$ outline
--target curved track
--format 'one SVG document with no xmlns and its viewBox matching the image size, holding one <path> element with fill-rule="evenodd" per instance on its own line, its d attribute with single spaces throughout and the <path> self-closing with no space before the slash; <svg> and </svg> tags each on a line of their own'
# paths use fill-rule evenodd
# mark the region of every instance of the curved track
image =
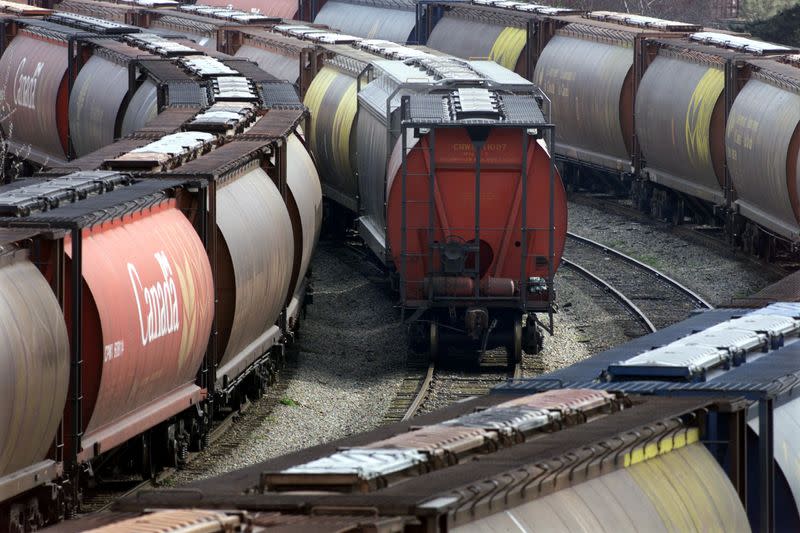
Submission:
<svg viewBox="0 0 800 533">
<path fill-rule="evenodd" d="M 777 279 L 785 277 L 796 270 L 798 266 L 793 260 L 784 261 L 766 262 L 756 256 L 744 253 L 732 247 L 724 232 L 723 228 L 710 226 L 691 224 L 674 224 L 656 219 L 633 206 L 618 197 L 613 195 L 578 192 L 570 195 L 570 201 L 579 204 L 655 227 L 698 245 L 711 249 L 722 255 L 734 256 L 760 269 L 764 269 Z"/>
<path fill-rule="evenodd" d="M 567 246 L 563 265 L 602 290 L 628 313 L 645 333 L 650 333 L 680 320 L 696 309 L 709 309 L 713 307 L 700 295 L 651 266 L 641 261 L 600 243 L 573 233 L 568 233 Z"/>
</svg>

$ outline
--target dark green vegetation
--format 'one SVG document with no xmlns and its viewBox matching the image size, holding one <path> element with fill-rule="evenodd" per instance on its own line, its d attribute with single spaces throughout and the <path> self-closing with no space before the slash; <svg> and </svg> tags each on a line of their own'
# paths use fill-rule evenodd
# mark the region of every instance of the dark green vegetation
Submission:
<svg viewBox="0 0 800 533">
<path fill-rule="evenodd" d="M 773 17 L 762 20 L 758 20 L 744 24 L 744 30 L 763 40 L 785 44 L 787 45 L 800 47 L 800 5 L 783 10 Z"/>
</svg>

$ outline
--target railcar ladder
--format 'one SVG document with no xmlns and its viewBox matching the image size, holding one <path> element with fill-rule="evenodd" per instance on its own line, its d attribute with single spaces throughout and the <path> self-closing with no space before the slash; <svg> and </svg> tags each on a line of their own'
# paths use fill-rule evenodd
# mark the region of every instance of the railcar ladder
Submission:
<svg viewBox="0 0 800 533">
<path fill-rule="evenodd" d="M 427 148 L 416 146 L 408 148 L 408 128 L 402 126 L 402 120 L 399 135 L 402 139 L 401 174 L 402 181 L 401 216 L 401 255 L 400 275 L 401 298 L 404 314 L 407 297 L 407 290 L 408 258 L 425 258 L 427 262 L 426 276 L 431 274 L 434 257 L 433 244 L 435 233 L 435 200 L 434 202 L 436 169 L 435 162 L 435 130 L 430 130 Z M 407 232 L 409 228 L 408 209 L 412 205 L 427 206 L 428 210 L 427 237 L 428 245 L 426 252 L 415 253 L 409 252 Z M 428 200 L 408 200 L 408 178 L 421 178 L 428 177 Z M 409 154 L 427 151 L 429 166 L 428 173 L 409 173 L 408 164 Z M 433 284 L 429 282 L 428 291 L 428 299 L 429 303 L 433 301 Z"/>
</svg>

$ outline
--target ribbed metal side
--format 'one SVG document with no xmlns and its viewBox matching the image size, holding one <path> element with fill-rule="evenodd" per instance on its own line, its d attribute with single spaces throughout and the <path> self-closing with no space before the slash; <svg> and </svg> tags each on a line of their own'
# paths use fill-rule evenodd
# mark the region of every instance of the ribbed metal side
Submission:
<svg viewBox="0 0 800 533">
<path fill-rule="evenodd" d="M 134 93 L 127 106 L 122 122 L 120 136 L 124 137 L 142 128 L 149 122 L 157 116 L 157 88 L 155 84 L 147 79 Z"/>
<path fill-rule="evenodd" d="M 677 58 L 660 56 L 655 59 L 646 71 L 638 89 L 636 102 L 637 134 L 648 169 L 674 177 L 677 181 L 668 178 L 668 185 L 693 195 L 702 194 L 702 189 L 719 194 L 724 183 L 724 102 L 722 98 L 724 83 L 724 73 L 718 68 Z"/>
<path fill-rule="evenodd" d="M 427 46 L 458 57 L 467 58 L 488 58 L 493 45 L 503 30 L 503 26 L 480 21 L 449 17 L 444 16 L 436 25 L 432 31 L 427 42 Z"/>
<path fill-rule="evenodd" d="M 558 124 L 556 149 L 557 153 L 578 159 L 616 168 L 620 161 L 630 161 L 629 143 L 626 132 L 632 133 L 633 125 L 632 115 L 633 111 L 632 78 L 633 50 L 629 47 L 581 39 L 564 35 L 557 35 L 551 40 L 542 53 L 535 69 L 534 80 L 552 100 L 553 122 Z"/>
<path fill-rule="evenodd" d="M 220 333 L 221 365 L 227 363 L 276 323 L 287 295 L 291 278 L 294 245 L 290 217 L 280 193 L 270 177 L 259 167 L 230 182 L 217 192 L 217 224 L 222 237 L 221 245 L 228 257 L 217 279 L 218 313 Z"/>
<path fill-rule="evenodd" d="M 730 112 L 726 135 L 727 164 L 741 206 L 758 215 L 762 224 L 771 224 L 771 229 L 789 237 L 800 231 L 798 224 L 798 198 L 797 183 L 800 177 L 800 95 L 756 79 L 748 82 L 738 95 Z"/>
<path fill-rule="evenodd" d="M 388 7 L 377 7 L 366 5 L 359 5 L 329 0 L 320 10 L 314 21 L 318 24 L 324 24 L 348 34 L 364 38 L 381 39 L 399 43 L 404 43 L 408 42 L 416 25 L 416 12 L 412 9 L 395 9 Z"/>
<path fill-rule="evenodd" d="M 242 45 L 234 56 L 250 59 L 256 62 L 261 69 L 279 79 L 288 81 L 292 83 L 296 83 L 300 75 L 300 70 L 299 65 L 300 61 L 298 57 L 290 57 L 267 49 L 246 45 Z"/>
<path fill-rule="evenodd" d="M 390 149 L 387 145 L 387 127 L 385 117 L 376 115 L 365 107 L 362 107 L 357 118 L 357 132 L 359 187 L 361 206 L 364 216 L 370 220 L 375 231 L 383 232 L 386 225 L 386 167 Z M 388 140 L 393 148 L 395 139 Z M 379 235 L 379 240 L 385 239 L 385 235 Z"/>
<path fill-rule="evenodd" d="M 87 61 L 78 74 L 70 94 L 69 113 L 70 133 L 76 156 L 80 157 L 98 149 L 114 141 L 117 118 L 124 99 L 128 92 L 128 69 L 122 65 L 94 55 Z"/>
<path fill-rule="evenodd" d="M 800 502 L 800 473 L 797 468 L 800 457 L 800 442 L 798 442 L 797 435 L 800 430 L 800 401 L 796 400 L 776 408 L 774 412 L 774 433 L 775 459 L 788 485 L 792 495 L 792 499 L 795 503 Z M 749 426 L 755 435 L 759 434 L 759 420 L 756 418 L 749 421 Z"/>
<path fill-rule="evenodd" d="M 295 135 L 288 137 L 287 150 L 287 184 L 293 201 L 296 206 L 300 232 L 295 231 L 295 266 L 293 270 L 291 292 L 290 296 L 296 292 L 299 283 L 305 275 L 318 240 L 322 219 L 322 194 L 319 176 L 313 161 L 305 146 Z"/>
<path fill-rule="evenodd" d="M 69 379 L 69 346 L 66 327 L 60 307 L 48 283 L 35 266 L 27 260 L 21 259 L 0 268 L 0 371 L 0 428 L 0 477 L 44 459 L 52 443 L 65 405 Z"/>
<path fill-rule="evenodd" d="M 735 492 L 725 473 L 701 443 L 688 446 L 554 493 L 526 504 L 453 529 L 457 533 L 500 531 L 545 531 L 549 532 L 594 531 L 749 531 L 748 520 Z"/>
<path fill-rule="evenodd" d="M 329 67 L 324 67 L 314 79 L 307 92 L 304 102 L 311 112 L 311 124 L 309 134 L 310 145 L 319 165 L 323 179 L 323 184 L 328 185 L 354 202 L 358 194 L 358 186 L 354 173 L 356 166 L 353 133 L 353 127 L 357 110 L 356 85 L 355 79 Z"/>
</svg>

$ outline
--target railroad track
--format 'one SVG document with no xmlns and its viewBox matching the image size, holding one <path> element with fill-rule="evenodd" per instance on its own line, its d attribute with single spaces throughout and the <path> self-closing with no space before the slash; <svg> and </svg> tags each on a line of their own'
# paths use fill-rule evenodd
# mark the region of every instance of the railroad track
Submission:
<svg viewBox="0 0 800 533">
<path fill-rule="evenodd" d="M 670 325 L 683 319 L 694 310 L 713 308 L 710 304 L 698 294 L 660 271 L 654 267 L 600 243 L 573 233 L 568 233 L 566 250 L 562 262 L 565 267 L 599 288 L 626 311 L 644 333 L 650 333 Z"/>
<path fill-rule="evenodd" d="M 605 194 L 581 193 L 572 193 L 569 198 L 570 202 L 587 206 L 658 228 L 693 243 L 713 250 L 720 254 L 735 257 L 767 271 L 777 280 L 786 276 L 798 269 L 798 265 L 792 262 L 765 263 L 762 259 L 744 253 L 732 247 L 726 238 L 724 230 L 718 227 L 690 224 L 684 224 L 676 225 L 656 219 L 623 201 L 619 197 Z"/>
<path fill-rule="evenodd" d="M 407 363 L 407 372 L 384 420 L 387 423 L 410 419 L 418 414 L 440 408 L 457 401 L 473 396 L 485 394 L 494 386 L 511 378 L 518 378 L 522 376 L 522 367 L 521 363 L 509 368 L 507 355 L 496 353 L 502 350 L 496 350 L 486 354 L 480 364 L 472 368 L 466 367 L 458 361 L 447 359 L 439 363 L 429 360 L 428 354 L 411 354 Z"/>
</svg>

